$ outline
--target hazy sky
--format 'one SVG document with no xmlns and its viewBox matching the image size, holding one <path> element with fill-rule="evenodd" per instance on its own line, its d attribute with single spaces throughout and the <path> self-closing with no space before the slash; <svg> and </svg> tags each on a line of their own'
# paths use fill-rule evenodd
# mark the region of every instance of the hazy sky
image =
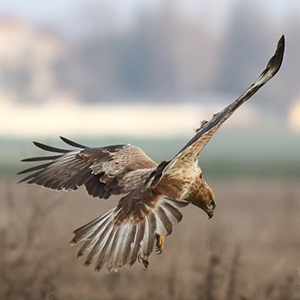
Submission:
<svg viewBox="0 0 300 300">
<path fill-rule="evenodd" d="M 47 1 L 31 0 L 24 1 L 22 0 L 0 0 L 0 17 L 19 17 L 45 26 L 49 26 L 68 34 L 80 34 L 80 27 L 84 26 L 85 20 L 89 20 L 87 15 L 95 8 L 95 18 L 99 13 L 99 18 L 104 22 L 115 22 L 117 21 L 125 26 L 131 23 L 137 12 L 148 7 L 154 8 L 157 5 L 171 0 L 152 0 L 112 0 L 114 1 L 104 0 L 99 1 L 93 0 L 82 1 L 78 0 L 66 0 L 62 1 L 58 0 Z M 173 0 L 177 7 L 193 16 L 198 17 L 202 14 L 213 13 L 214 15 L 213 21 L 216 27 L 222 28 L 221 23 L 225 21 L 229 11 L 239 0 Z M 300 10 L 300 0 L 259 0 L 260 7 L 265 7 L 265 9 L 272 12 L 278 21 L 287 17 L 296 10 Z M 101 14 L 101 7 L 106 14 Z M 116 16 L 111 20 L 112 15 Z M 253 4 L 257 5 L 258 1 Z"/>
<path fill-rule="evenodd" d="M 122 24 L 128 25 L 134 18 L 137 12 L 150 5 L 154 9 L 156 4 L 170 1 L 175 3 L 180 9 L 185 10 L 193 17 L 198 17 L 206 13 L 212 13 L 214 18 L 211 22 L 217 27 L 222 29 L 221 22 L 226 22 L 226 18 L 230 10 L 238 0 L 187 0 L 183 1 L 175 0 L 103 0 L 99 1 L 93 0 L 82 1 L 78 0 L 55 0 L 49 1 L 29 0 L 25 1 L 21 0 L 0 0 L 0 17 L 12 17 L 21 18 L 40 25 L 52 27 L 61 32 L 74 35 L 82 33 L 80 26 L 84 25 L 84 18 L 88 19 L 88 13 L 94 12 L 91 8 L 96 7 L 93 16 L 108 24 L 113 24 L 116 20 Z M 272 11 L 278 21 L 283 20 L 294 12 L 300 12 L 300 0 L 253 0 L 254 5 L 259 3 L 260 7 L 264 11 Z M 5 120 L 5 115 L 1 117 L 2 122 L 0 136 L 6 132 L 12 133 L 12 127 L 6 128 L 10 122 L 15 124 L 15 134 L 20 134 L 20 118 L 25 115 L 27 120 L 34 120 L 33 116 L 29 118 L 27 116 L 31 113 L 35 112 L 31 109 L 25 112 L 20 109 L 15 113 L 15 107 L 8 107 L 6 112 L 7 122 Z M 180 127 L 182 135 L 186 135 L 198 124 L 200 108 L 197 112 L 197 116 L 193 119 L 193 124 L 189 123 L 193 109 L 187 111 L 186 115 L 185 128 Z M 132 132 L 134 128 L 129 126 L 137 126 L 134 124 L 140 124 L 146 117 L 131 123 L 127 122 L 128 128 L 122 128 L 128 132 Z M 22 127 L 25 131 L 35 135 L 42 134 L 37 130 L 40 128 L 28 128 Z M 74 124 L 69 122 L 72 126 L 77 124 L 77 112 L 82 112 L 82 108 L 74 107 Z M 176 127 L 177 120 L 174 107 L 173 115 L 175 116 L 174 122 L 169 122 L 171 128 Z M 41 111 L 36 111 L 37 116 L 43 115 L 45 123 L 51 124 Z M 115 110 L 109 107 L 105 113 L 109 120 L 111 116 L 110 112 Z M 51 110 L 46 108 L 47 113 L 49 113 L 49 120 L 52 117 Z M 182 107 L 178 107 L 181 117 L 184 113 Z M 152 134 L 157 134 L 157 128 L 152 128 Z M 243 110 L 236 115 L 244 117 Z M 17 121 L 11 120 L 11 115 L 15 115 Z M 93 111 L 89 111 L 85 114 L 90 117 Z M 169 134 L 169 128 L 166 127 L 167 131 L 161 134 Z M 57 134 L 62 133 L 62 130 L 60 126 Z M 119 133 L 119 128 L 120 122 L 115 130 Z M 113 134 L 116 132 L 107 132 L 107 134 Z M 253 116 L 248 110 L 247 114 Z M 94 128 L 93 121 L 90 125 Z M 206 118 L 210 116 L 213 112 L 210 113 Z M 99 7 L 104 9 L 100 11 Z M 257 111 L 254 115 L 258 115 Z"/>
</svg>

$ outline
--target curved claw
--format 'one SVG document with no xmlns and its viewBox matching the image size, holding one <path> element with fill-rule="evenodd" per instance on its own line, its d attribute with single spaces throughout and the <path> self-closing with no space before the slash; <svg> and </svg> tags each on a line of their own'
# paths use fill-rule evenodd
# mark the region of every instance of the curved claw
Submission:
<svg viewBox="0 0 300 300">
<path fill-rule="evenodd" d="M 140 255 L 142 254 L 139 254 L 137 258 L 139 263 L 142 263 L 146 269 L 147 269 L 149 265 L 149 261 L 148 257 L 144 258 Z"/>
<path fill-rule="evenodd" d="M 159 256 L 162 252 L 162 249 L 159 249 L 157 246 L 156 251 Z"/>
</svg>

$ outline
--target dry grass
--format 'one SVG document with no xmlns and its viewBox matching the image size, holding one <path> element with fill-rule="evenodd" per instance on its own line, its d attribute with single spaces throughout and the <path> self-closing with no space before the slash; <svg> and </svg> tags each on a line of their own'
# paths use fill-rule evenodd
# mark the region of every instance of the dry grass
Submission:
<svg viewBox="0 0 300 300">
<path fill-rule="evenodd" d="M 299 237 L 300 221 L 299 215 L 300 207 L 299 199 L 300 187 L 291 179 L 287 181 L 267 182 L 262 183 L 250 181 L 230 182 L 218 182 L 212 185 L 218 201 L 215 217 L 208 222 L 204 213 L 196 208 L 189 206 L 183 210 L 184 220 L 176 226 L 173 234 L 166 239 L 166 248 L 160 256 L 152 254 L 150 268 L 146 271 L 138 263 L 130 269 L 125 269 L 118 273 L 94 272 L 92 268 L 83 268 L 83 261 L 75 261 L 77 247 L 68 246 L 72 231 L 113 206 L 115 201 L 103 201 L 89 198 L 83 190 L 69 193 L 58 193 L 33 186 L 19 185 L 9 182 L 1 182 L 0 187 L 1 195 L 0 212 L 0 299 L 44 299 L 51 300 L 58 299 L 83 300 L 106 299 L 157 299 L 252 300 L 295 300 L 300 298 L 300 277 L 298 273 L 300 265 L 300 241 Z"/>
</svg>

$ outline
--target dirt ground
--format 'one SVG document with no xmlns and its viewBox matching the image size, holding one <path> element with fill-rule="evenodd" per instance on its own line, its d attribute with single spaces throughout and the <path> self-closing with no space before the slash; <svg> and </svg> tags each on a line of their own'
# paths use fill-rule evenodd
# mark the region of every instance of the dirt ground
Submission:
<svg viewBox="0 0 300 300">
<path fill-rule="evenodd" d="M 199 209 L 190 205 L 182 210 L 184 216 L 182 222 L 176 225 L 171 236 L 167 237 L 164 251 L 161 255 L 151 254 L 149 267 L 146 271 L 141 264 L 137 263 L 130 269 L 124 269 L 117 273 L 108 273 L 104 270 L 95 273 L 92 266 L 85 268 L 82 259 L 76 260 L 76 253 L 81 246 L 69 247 L 73 230 L 102 214 L 117 203 L 115 199 L 107 201 L 90 198 L 83 188 L 69 193 L 51 191 L 38 187 L 3 180 L 0 184 L 1 197 L 0 208 L 0 299 L 47 299 L 82 300 L 103 299 L 199 299 L 209 300 L 220 299 L 224 300 L 245 299 L 300 299 L 300 186 L 296 180 L 283 178 L 271 181 L 239 180 L 240 181 L 208 180 L 215 193 L 217 204 L 215 215 L 211 220 Z"/>
</svg>

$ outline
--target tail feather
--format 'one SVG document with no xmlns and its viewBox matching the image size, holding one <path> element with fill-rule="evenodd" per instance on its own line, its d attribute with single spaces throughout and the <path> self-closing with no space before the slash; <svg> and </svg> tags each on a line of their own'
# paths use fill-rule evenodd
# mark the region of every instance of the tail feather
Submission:
<svg viewBox="0 0 300 300">
<path fill-rule="evenodd" d="M 162 205 L 165 209 L 168 214 L 172 219 L 172 223 L 179 222 L 181 221 L 182 217 L 182 215 L 180 211 L 179 212 L 179 208 L 183 207 L 187 205 L 187 203 L 185 202 L 182 203 L 178 201 L 175 203 L 176 205 L 174 208 L 173 204 L 174 206 L 174 202 L 168 202 L 166 201 L 162 203 Z"/>
<path fill-rule="evenodd" d="M 137 230 L 136 232 L 134 241 L 132 245 L 132 251 L 130 257 L 129 265 L 131 266 L 136 262 L 140 249 L 140 244 L 142 239 L 144 235 L 145 229 L 145 222 L 141 222 L 140 224 L 137 224 Z"/>
<path fill-rule="evenodd" d="M 157 214 L 161 221 L 163 225 L 167 235 L 171 234 L 173 229 L 173 224 L 167 215 L 163 207 L 161 205 L 157 210 Z"/>
<path fill-rule="evenodd" d="M 179 210 L 182 207 L 187 205 L 187 202 L 173 200 L 162 197 L 154 208 L 146 207 L 147 214 L 141 219 L 137 220 L 132 216 L 125 220 L 120 224 L 115 221 L 115 217 L 121 211 L 115 207 L 102 216 L 97 218 L 85 225 L 75 230 L 71 244 L 75 244 L 81 241 L 86 241 L 78 252 L 77 257 L 84 255 L 84 253 L 89 252 L 84 263 L 87 266 L 91 264 L 93 260 L 97 257 L 95 268 L 96 272 L 100 270 L 105 266 L 108 271 L 112 270 L 117 271 L 126 265 L 131 266 L 135 263 L 140 254 L 144 258 L 148 258 L 153 251 L 155 243 L 155 234 L 163 235 L 167 235 L 171 233 L 174 225 L 182 219 L 182 215 Z"/>
<path fill-rule="evenodd" d="M 86 224 L 83 226 L 77 229 L 73 232 L 74 236 L 70 243 L 71 244 L 75 244 L 79 241 L 85 240 L 88 239 L 90 240 L 97 232 L 96 230 L 98 229 L 98 231 L 102 229 L 102 227 L 106 225 L 106 223 L 111 219 L 109 218 L 111 213 L 114 209 L 111 209 L 110 211 Z"/>
<path fill-rule="evenodd" d="M 131 226 L 128 233 L 127 240 L 124 246 L 123 254 L 122 265 L 125 265 L 128 261 L 130 265 L 131 258 L 130 255 L 131 255 L 133 251 L 132 251 L 137 231 L 137 225 L 135 224 Z"/>
<path fill-rule="evenodd" d="M 144 257 L 149 257 L 152 252 L 154 247 L 154 243 L 153 232 L 156 232 L 157 227 L 157 223 L 154 214 L 150 214 L 147 218 L 148 229 L 147 236 L 145 233 L 144 241 L 143 239 L 144 243 L 142 246 L 141 252 Z"/>
<path fill-rule="evenodd" d="M 124 250 L 125 246 L 130 247 L 131 245 L 130 246 L 131 241 L 128 246 L 127 244 L 128 242 L 128 235 L 130 231 L 131 227 L 131 223 L 128 223 L 123 226 L 119 227 L 115 235 L 113 244 L 112 245 L 112 249 L 110 254 L 111 258 L 107 267 L 110 271 L 110 269 L 116 270 L 122 267 L 125 260 L 125 265 L 127 262 L 127 258 L 126 260 L 124 256 L 123 258 L 124 252 Z"/>
<path fill-rule="evenodd" d="M 111 240 L 114 234 L 116 229 L 113 225 L 113 221 L 111 219 L 103 228 L 102 230 L 97 230 L 97 233 L 91 237 L 91 242 L 89 246 L 86 250 L 89 251 L 93 255 L 88 256 L 85 262 L 85 265 L 89 265 L 92 261 L 95 255 L 96 256 L 102 249 L 102 252 L 106 244 L 109 246 Z"/>
<path fill-rule="evenodd" d="M 87 259 L 85 263 L 85 265 L 87 265 L 87 261 L 89 258 L 89 264 L 94 257 L 94 256 L 100 253 L 98 260 L 96 263 L 95 270 L 98 272 L 109 258 L 112 245 L 111 242 L 115 240 L 114 238 L 116 230 L 116 228 L 112 227 L 110 227 L 106 235 L 103 234 L 103 238 L 104 237 L 102 241 L 100 239 L 94 247 L 93 249 L 94 251 L 94 255 L 89 257 Z"/>
</svg>

